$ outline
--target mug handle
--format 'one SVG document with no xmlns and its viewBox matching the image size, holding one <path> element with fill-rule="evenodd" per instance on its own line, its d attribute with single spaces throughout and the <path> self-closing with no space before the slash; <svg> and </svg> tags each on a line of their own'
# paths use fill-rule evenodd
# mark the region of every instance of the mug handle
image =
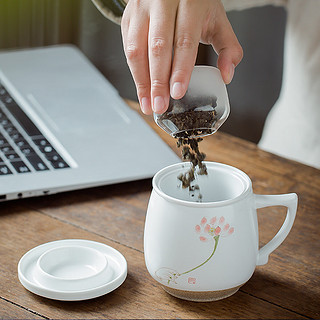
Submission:
<svg viewBox="0 0 320 320">
<path fill-rule="evenodd" d="M 263 265 L 267 263 L 269 256 L 284 240 L 287 236 L 291 229 L 296 215 L 297 208 L 298 198 L 296 193 L 289 193 L 291 194 L 275 195 L 260 195 L 254 194 L 255 200 L 255 205 L 256 209 L 272 206 L 287 206 L 287 212 L 285 220 L 280 229 L 277 233 L 267 244 L 260 248 L 258 253 L 256 265 Z"/>
</svg>

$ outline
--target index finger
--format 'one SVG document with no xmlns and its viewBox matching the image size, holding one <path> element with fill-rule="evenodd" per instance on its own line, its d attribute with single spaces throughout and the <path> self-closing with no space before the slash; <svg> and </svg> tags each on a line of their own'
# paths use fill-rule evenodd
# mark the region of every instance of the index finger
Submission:
<svg viewBox="0 0 320 320">
<path fill-rule="evenodd" d="M 175 21 L 176 15 L 177 1 L 170 0 L 166 1 L 155 1 L 150 15 L 149 36 L 149 65 L 151 89 L 152 107 L 154 112 L 161 114 L 167 109 L 169 102 L 170 95 L 169 94 L 169 82 L 171 69 L 172 55 L 173 41 Z"/>
<path fill-rule="evenodd" d="M 201 25 L 199 22 L 199 15 L 195 14 L 199 5 L 195 2 L 190 2 L 186 3 L 181 1 L 179 5 L 175 28 L 174 49 L 174 53 L 170 84 L 170 92 L 173 99 L 180 99 L 185 95 L 190 79 L 193 68 L 195 64 L 201 33 Z"/>
</svg>

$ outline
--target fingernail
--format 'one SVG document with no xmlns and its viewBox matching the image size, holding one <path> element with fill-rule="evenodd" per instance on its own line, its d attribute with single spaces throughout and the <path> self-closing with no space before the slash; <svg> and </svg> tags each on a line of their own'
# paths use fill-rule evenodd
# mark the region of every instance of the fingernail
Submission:
<svg viewBox="0 0 320 320">
<path fill-rule="evenodd" d="M 149 99 L 147 97 L 143 97 L 141 100 L 140 107 L 141 105 L 141 109 L 144 114 L 147 114 L 148 112 L 148 110 L 150 107 Z"/>
<path fill-rule="evenodd" d="M 172 98 L 174 99 L 178 99 L 182 98 L 184 92 L 183 91 L 183 86 L 181 82 L 175 82 L 172 87 L 171 94 Z"/>
<path fill-rule="evenodd" d="M 232 65 L 230 67 L 227 79 L 227 84 L 228 84 L 232 81 L 234 74 L 235 66 L 232 62 Z"/>
<path fill-rule="evenodd" d="M 160 113 L 164 108 L 164 104 L 165 106 L 164 100 L 162 96 L 156 96 L 154 99 L 153 110 L 156 113 Z"/>
</svg>

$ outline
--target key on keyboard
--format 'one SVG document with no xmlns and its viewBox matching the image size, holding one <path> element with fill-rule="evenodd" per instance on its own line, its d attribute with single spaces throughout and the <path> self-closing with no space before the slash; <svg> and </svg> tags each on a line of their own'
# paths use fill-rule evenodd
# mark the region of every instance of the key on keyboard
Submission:
<svg viewBox="0 0 320 320">
<path fill-rule="evenodd" d="M 0 131 L 0 147 L 5 159 L 7 159 L 13 168 L 18 173 L 26 173 L 31 171 L 30 167 L 37 171 L 44 171 L 50 169 L 43 159 L 40 157 L 44 156 L 51 165 L 53 169 L 61 169 L 70 167 L 67 163 L 58 153 L 35 125 L 10 95 L 3 85 L 0 84 L 0 101 L 4 104 L 4 108 L 0 103 L 0 125 L 10 138 L 6 138 Z M 17 121 L 27 134 L 36 147 L 31 146 L 23 132 L 20 132 L 8 117 L 4 111 L 5 110 L 10 113 Z M 0 175 L 12 174 L 12 173 L 6 162 L 1 157 L 0 166 Z"/>
</svg>

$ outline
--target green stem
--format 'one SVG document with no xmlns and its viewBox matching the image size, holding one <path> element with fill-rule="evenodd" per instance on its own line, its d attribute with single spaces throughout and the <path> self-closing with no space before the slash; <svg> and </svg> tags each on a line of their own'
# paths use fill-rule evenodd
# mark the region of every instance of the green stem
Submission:
<svg viewBox="0 0 320 320">
<path fill-rule="evenodd" d="M 216 250 L 218 243 L 220 235 L 219 237 L 219 235 L 214 237 L 215 242 L 214 249 L 210 256 L 205 261 L 199 265 L 187 271 L 180 274 L 178 275 L 183 275 L 195 270 L 200 267 L 207 263 L 213 256 Z"/>
</svg>

